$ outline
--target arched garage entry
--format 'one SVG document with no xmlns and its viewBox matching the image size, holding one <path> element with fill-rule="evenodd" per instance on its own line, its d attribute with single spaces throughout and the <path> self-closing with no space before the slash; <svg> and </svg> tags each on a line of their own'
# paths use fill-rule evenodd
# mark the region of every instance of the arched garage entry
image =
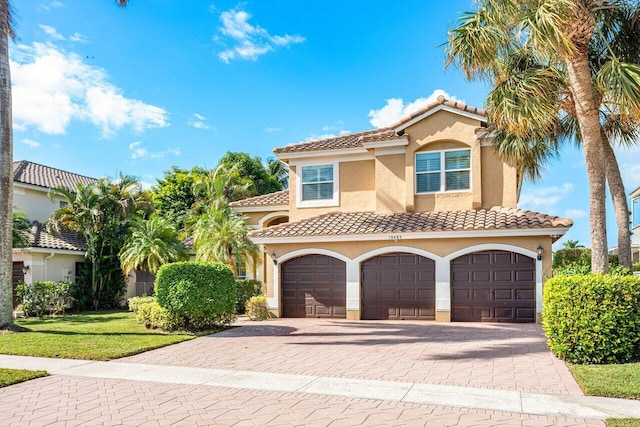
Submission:
<svg viewBox="0 0 640 427">
<path fill-rule="evenodd" d="M 333 257 L 325 255 L 312 254 L 298 257 L 288 260 L 281 265 L 282 307 L 282 317 L 346 318 L 346 263 Z"/>
<path fill-rule="evenodd" d="M 535 261 L 530 257 L 513 252 L 496 250 L 486 250 L 463 255 L 451 261 L 451 311 L 452 321 L 518 322 L 535 322 L 536 297 Z"/>
<path fill-rule="evenodd" d="M 361 267 L 362 305 L 362 319 L 372 320 L 393 319 L 402 320 L 406 319 L 435 320 L 435 262 L 428 258 L 415 254 L 398 252 L 379 255 L 368 259 L 362 262 Z"/>
</svg>

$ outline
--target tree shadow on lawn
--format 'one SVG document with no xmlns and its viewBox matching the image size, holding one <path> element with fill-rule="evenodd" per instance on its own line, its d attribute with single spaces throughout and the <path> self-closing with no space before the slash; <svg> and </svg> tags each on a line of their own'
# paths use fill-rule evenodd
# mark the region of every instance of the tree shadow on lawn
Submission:
<svg viewBox="0 0 640 427">
<path fill-rule="evenodd" d="M 40 329 L 38 330 L 30 330 L 24 331 L 30 333 L 39 333 L 49 335 L 74 336 L 85 336 L 89 337 L 102 336 L 130 336 L 134 337 L 136 336 L 147 337 L 153 335 L 171 335 L 171 333 L 163 332 L 162 331 L 156 332 L 153 331 L 145 333 L 141 332 L 106 332 L 84 331 L 70 331 L 52 330 Z"/>
</svg>

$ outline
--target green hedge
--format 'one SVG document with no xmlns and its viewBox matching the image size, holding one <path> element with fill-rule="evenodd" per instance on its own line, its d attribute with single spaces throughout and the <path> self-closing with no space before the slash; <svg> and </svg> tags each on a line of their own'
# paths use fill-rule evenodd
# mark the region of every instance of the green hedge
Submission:
<svg viewBox="0 0 640 427">
<path fill-rule="evenodd" d="M 259 295 L 260 296 L 255 296 L 249 299 L 246 304 L 246 314 L 250 320 L 265 320 L 270 318 L 271 314 L 268 308 L 267 300 L 265 296 Z"/>
<path fill-rule="evenodd" d="M 543 301 L 543 328 L 548 338 L 549 348 L 559 357 L 574 363 L 623 363 L 640 356 L 640 279 L 631 276 L 613 275 L 590 275 L 559 276 L 546 280 Z"/>
<path fill-rule="evenodd" d="M 259 280 L 241 279 L 237 279 L 236 282 L 237 291 L 236 306 L 236 313 L 245 313 L 245 307 L 250 298 L 261 295 L 262 293 L 262 284 Z"/>
<path fill-rule="evenodd" d="M 137 320 L 145 324 L 148 329 L 162 329 L 166 331 L 172 331 L 184 328 L 185 324 L 185 319 L 178 315 L 171 313 L 159 305 L 155 297 L 148 297 L 136 297 L 130 298 L 128 302 L 129 306 L 129 310 L 137 313 Z"/>
<path fill-rule="evenodd" d="M 159 269 L 155 282 L 155 294 L 159 305 L 173 314 L 179 315 L 185 319 L 187 329 L 207 329 L 211 327 L 228 325 L 235 319 L 236 293 L 236 285 L 234 275 L 226 264 L 195 262 L 190 261 L 165 264 Z"/>
</svg>

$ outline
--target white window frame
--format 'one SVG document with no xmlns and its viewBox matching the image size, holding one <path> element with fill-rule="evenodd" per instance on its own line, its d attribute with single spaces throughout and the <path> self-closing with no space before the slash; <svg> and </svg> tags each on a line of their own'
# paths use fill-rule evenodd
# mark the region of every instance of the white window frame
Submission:
<svg viewBox="0 0 640 427">
<path fill-rule="evenodd" d="M 339 205 L 339 163 L 335 161 L 323 161 L 325 162 L 301 163 L 296 164 L 296 206 L 300 208 L 313 207 L 330 207 Z M 331 199 L 311 200 L 304 201 L 302 198 L 302 169 L 306 167 L 318 167 L 320 166 L 332 166 L 333 170 L 333 195 Z"/>
<path fill-rule="evenodd" d="M 640 227 L 640 223 L 636 224 L 635 221 L 636 213 L 637 215 L 636 208 L 636 201 L 640 200 L 640 197 L 636 197 L 631 199 L 631 210 L 632 212 L 631 217 L 631 221 L 632 229 L 634 229 Z"/>
<path fill-rule="evenodd" d="M 414 155 L 414 192 L 416 195 L 449 193 L 458 193 L 471 192 L 473 184 L 472 179 L 472 172 L 473 166 L 472 153 L 470 148 L 453 148 L 455 149 L 437 150 L 431 150 L 416 152 Z M 460 151 L 465 150 L 469 152 L 470 164 L 468 170 L 469 172 L 469 189 L 453 190 L 446 190 L 446 172 L 465 171 L 467 169 L 445 170 L 445 152 Z M 431 153 L 440 153 L 440 191 L 432 191 L 418 192 L 418 180 L 417 178 L 419 174 L 431 173 L 435 173 L 435 171 L 429 172 L 417 172 L 417 156 L 421 154 L 429 154 Z"/>
</svg>

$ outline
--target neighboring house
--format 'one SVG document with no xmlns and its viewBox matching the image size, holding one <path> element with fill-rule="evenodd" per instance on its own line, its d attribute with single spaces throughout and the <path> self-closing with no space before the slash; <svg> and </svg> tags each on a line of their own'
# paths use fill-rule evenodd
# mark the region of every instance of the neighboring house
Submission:
<svg viewBox="0 0 640 427">
<path fill-rule="evenodd" d="M 353 319 L 418 319 L 442 321 L 485 321 L 530 322 L 539 321 L 542 307 L 543 278 L 551 274 L 551 245 L 573 225 L 571 220 L 517 209 L 522 178 L 514 167 L 500 160 L 491 146 L 484 111 L 440 98 L 437 101 L 390 127 L 276 148 L 273 152 L 290 167 L 290 190 L 231 203 L 234 208 L 247 217 L 248 224 L 257 228 L 248 235 L 264 248 L 262 276 L 270 309 L 280 317 L 331 317 Z"/>
<path fill-rule="evenodd" d="M 13 191 L 15 211 L 23 212 L 32 224 L 31 231 L 31 245 L 27 248 L 13 249 L 13 278 L 14 286 L 21 281 L 28 283 L 44 280 L 59 281 L 75 281 L 77 264 L 84 262 L 86 247 L 83 237 L 73 233 L 62 232 L 58 235 L 49 233 L 43 225 L 51 216 L 53 212 L 66 204 L 60 196 L 50 200 L 49 193 L 52 188 L 63 187 L 74 189 L 79 182 L 85 185 L 95 182 L 95 178 L 88 177 L 26 161 L 15 161 L 13 165 L 14 178 Z"/>
</svg>

